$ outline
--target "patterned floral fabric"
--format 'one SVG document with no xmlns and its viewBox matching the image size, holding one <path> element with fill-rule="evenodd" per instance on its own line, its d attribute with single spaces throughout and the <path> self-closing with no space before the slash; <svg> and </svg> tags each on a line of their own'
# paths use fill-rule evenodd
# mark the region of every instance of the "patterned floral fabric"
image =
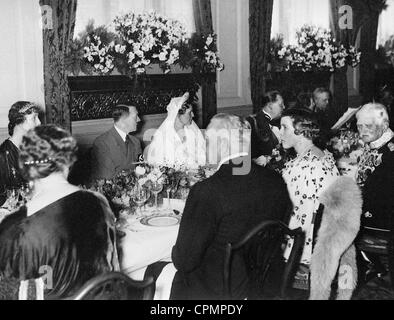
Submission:
<svg viewBox="0 0 394 320">
<path fill-rule="evenodd" d="M 302 264 L 309 265 L 312 253 L 313 229 L 313 218 L 319 207 L 319 197 L 323 191 L 329 187 L 336 179 L 339 175 L 333 156 L 328 151 L 324 151 L 324 156 L 320 158 L 314 154 L 310 149 L 306 154 L 297 157 L 287 163 L 282 173 L 288 189 L 293 205 L 293 212 L 289 224 L 290 229 L 301 227 L 306 233 L 305 242 L 301 260 Z M 290 238 L 284 253 L 284 258 L 288 258 L 294 241 Z"/>
</svg>

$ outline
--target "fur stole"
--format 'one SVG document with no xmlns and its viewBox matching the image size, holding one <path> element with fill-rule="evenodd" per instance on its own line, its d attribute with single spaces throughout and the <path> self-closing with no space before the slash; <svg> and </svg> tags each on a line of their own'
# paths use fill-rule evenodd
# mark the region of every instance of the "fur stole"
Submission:
<svg viewBox="0 0 394 320">
<path fill-rule="evenodd" d="M 356 251 L 353 242 L 359 231 L 360 227 L 360 219 L 362 212 L 362 196 L 359 188 L 353 179 L 346 177 L 339 177 L 327 190 L 323 192 L 320 198 L 320 202 L 324 205 L 324 209 L 320 228 L 318 232 L 316 244 L 312 254 L 310 267 L 311 277 L 311 290 L 309 300 L 328 300 L 331 292 L 331 284 L 337 273 L 339 266 L 337 300 L 350 300 L 357 283 Z"/>
</svg>

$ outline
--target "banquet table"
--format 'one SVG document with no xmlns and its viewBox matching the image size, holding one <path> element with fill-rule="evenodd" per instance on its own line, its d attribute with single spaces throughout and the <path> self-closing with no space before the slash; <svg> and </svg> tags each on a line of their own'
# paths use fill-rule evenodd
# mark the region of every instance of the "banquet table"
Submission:
<svg viewBox="0 0 394 320">
<path fill-rule="evenodd" d="M 125 222 L 119 228 L 125 235 L 119 240 L 121 249 L 120 258 L 120 264 L 121 270 L 135 280 L 142 280 L 147 266 L 155 262 L 162 261 L 166 261 L 171 262 L 171 252 L 177 238 L 179 227 L 179 223 L 172 225 L 165 226 L 159 225 L 148 225 L 144 224 L 144 218 L 150 217 L 163 216 L 169 216 L 179 220 L 184 208 L 185 201 L 177 199 L 171 199 L 170 204 L 168 209 L 168 199 L 165 199 L 163 207 L 159 208 L 159 212 L 153 213 L 151 207 L 143 212 L 143 218 L 136 215 L 128 215 L 127 212 L 121 213 L 121 217 Z M 156 288 L 155 299 L 164 300 L 169 298 L 170 291 L 172 280 L 175 274 L 176 270 L 172 263 L 169 263 L 163 270 L 156 283 Z M 174 209 L 176 211 L 179 215 L 174 214 Z"/>
</svg>

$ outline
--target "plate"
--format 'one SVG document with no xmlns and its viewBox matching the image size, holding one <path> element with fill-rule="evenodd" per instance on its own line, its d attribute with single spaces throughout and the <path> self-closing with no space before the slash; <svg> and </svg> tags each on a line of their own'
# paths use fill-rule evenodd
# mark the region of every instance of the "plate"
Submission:
<svg viewBox="0 0 394 320">
<path fill-rule="evenodd" d="M 145 217 L 140 220 L 140 223 L 144 225 L 156 227 L 163 227 L 174 226 L 180 223 L 180 218 L 175 216 L 152 216 L 150 217 Z"/>
</svg>

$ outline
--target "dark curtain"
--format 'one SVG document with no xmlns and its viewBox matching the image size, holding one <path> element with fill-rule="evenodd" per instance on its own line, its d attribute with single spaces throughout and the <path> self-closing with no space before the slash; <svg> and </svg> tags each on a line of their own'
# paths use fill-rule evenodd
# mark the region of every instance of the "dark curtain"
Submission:
<svg viewBox="0 0 394 320">
<path fill-rule="evenodd" d="M 249 0 L 249 21 L 250 55 L 250 67 L 251 89 L 251 95 L 254 113 L 261 107 L 262 95 L 266 89 L 267 66 L 271 33 L 272 18 L 273 4 L 273 0 Z"/>
<path fill-rule="evenodd" d="M 202 127 L 206 128 L 210 120 L 217 112 L 217 105 L 216 82 L 216 74 L 211 75 L 207 75 L 202 78 L 201 88 L 202 94 Z M 199 34 L 205 35 L 213 33 L 213 26 L 211 4 L 211 0 L 193 0 L 193 8 L 196 27 L 196 33 Z"/>
<path fill-rule="evenodd" d="M 333 86 L 333 100 L 331 114 L 330 116 L 334 119 L 338 119 L 348 108 L 348 93 L 347 70 L 347 66 L 341 70 L 335 72 L 333 76 L 334 83 Z M 330 15 L 330 19 L 331 29 L 333 32 L 336 39 L 346 46 L 353 45 L 356 40 L 357 32 L 357 29 L 354 33 L 354 29 L 348 29 L 344 30 L 340 29 L 339 24 L 339 10 L 340 6 L 345 5 L 352 5 L 346 0 L 331 0 L 330 3 L 331 10 Z"/>
<path fill-rule="evenodd" d="M 364 102 L 372 101 L 375 87 L 375 81 L 374 58 L 375 54 L 378 24 L 378 19 L 381 12 L 385 7 L 386 0 L 331 0 L 331 27 L 334 32 L 337 39 L 341 41 L 344 45 L 354 45 L 356 41 L 358 33 L 360 32 L 360 49 L 362 53 L 360 65 L 360 92 L 363 97 Z M 348 87 L 346 73 L 345 69 L 334 74 L 334 105 L 337 109 L 335 111 L 340 114 L 344 112 L 348 105 L 348 97 L 347 93 Z M 349 5 L 353 11 L 353 29 L 340 29 L 339 24 L 339 8 L 344 5 Z"/>
<path fill-rule="evenodd" d="M 360 67 L 360 92 L 363 97 L 363 102 L 365 103 L 373 101 L 375 93 L 375 67 L 374 63 L 376 51 L 377 36 L 379 15 L 386 6 L 386 0 L 365 0 L 360 2 L 364 11 L 368 16 L 361 27 L 361 35 L 360 48 L 362 52 Z"/>
<path fill-rule="evenodd" d="M 44 80 L 45 94 L 46 116 L 46 123 L 53 123 L 71 131 L 70 110 L 70 98 L 65 65 L 65 57 L 69 47 L 69 43 L 73 37 L 75 23 L 77 4 L 77 0 L 40 0 L 40 5 L 50 9 L 43 16 L 43 41 L 44 63 Z M 53 20 L 48 24 L 50 18 Z"/>
</svg>

